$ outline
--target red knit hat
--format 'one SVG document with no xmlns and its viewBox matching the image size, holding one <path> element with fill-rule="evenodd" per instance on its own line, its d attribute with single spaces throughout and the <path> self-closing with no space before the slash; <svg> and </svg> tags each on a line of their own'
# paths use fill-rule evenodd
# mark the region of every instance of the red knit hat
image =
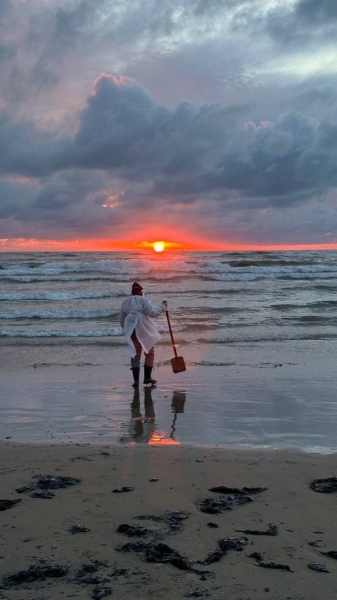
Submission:
<svg viewBox="0 0 337 600">
<path fill-rule="evenodd" d="M 142 295 L 143 289 L 143 287 L 138 282 L 134 282 L 132 286 L 132 295 Z"/>
</svg>

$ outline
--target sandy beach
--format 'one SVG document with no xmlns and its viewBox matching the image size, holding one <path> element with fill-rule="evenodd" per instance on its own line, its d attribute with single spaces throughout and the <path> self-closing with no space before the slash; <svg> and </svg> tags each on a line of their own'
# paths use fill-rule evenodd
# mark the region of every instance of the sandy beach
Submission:
<svg viewBox="0 0 337 600">
<path fill-rule="evenodd" d="M 161 596 L 169 600 L 176 598 L 203 598 L 241 600 L 280 599 L 313 600 L 323 595 L 326 600 L 337 598 L 337 565 L 335 560 L 321 553 L 337 550 L 335 521 L 336 495 L 313 492 L 309 485 L 314 479 L 330 477 L 337 470 L 336 455 L 322 456 L 285 451 L 227 450 L 216 448 L 191 448 L 179 445 L 163 446 L 137 446 L 57 445 L 39 446 L 14 444 L 10 442 L 1 442 L 1 500 L 22 500 L 11 508 L 0 512 L 1 535 L 0 545 L 1 598 L 21 600 L 57 600 L 61 598 L 96 598 L 107 597 L 135 599 Z M 210 514 L 200 511 L 205 498 L 219 499 L 224 494 L 208 491 L 215 486 L 268 489 L 250 495 L 252 500 L 221 514 Z M 32 497 L 39 492 L 37 474 L 79 479 L 81 483 L 60 489 L 41 490 L 55 493 L 50 499 Z M 14 581 L 7 578 L 19 571 L 41 566 L 60 567 L 59 577 L 49 577 L 41 581 Z M 160 562 L 160 544 L 165 544 L 181 558 Z M 308 568 L 308 563 L 324 563 L 330 573 L 316 572 Z M 125 529 L 130 533 L 138 526 L 138 535 L 131 537 L 116 531 L 122 523 L 133 527 Z M 234 535 L 239 541 L 238 551 L 221 543 Z M 117 549 L 130 543 L 138 543 L 138 551 L 123 552 Z M 270 531 L 270 524 L 275 535 L 261 535 L 237 531 Z M 261 567 L 270 563 L 280 564 L 292 571 Z M 157 552 L 158 562 L 149 562 L 151 552 Z M 132 490 L 114 494 L 114 490 L 131 486 Z M 16 490 L 24 487 L 32 488 L 20 493 Z M 90 531 L 79 532 L 77 525 Z M 74 525 L 76 533 L 69 531 Z"/>
</svg>

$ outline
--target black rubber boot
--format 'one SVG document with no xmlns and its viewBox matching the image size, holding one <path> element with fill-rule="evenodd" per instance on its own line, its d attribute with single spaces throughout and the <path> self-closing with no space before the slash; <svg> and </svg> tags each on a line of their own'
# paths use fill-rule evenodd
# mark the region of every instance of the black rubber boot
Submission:
<svg viewBox="0 0 337 600">
<path fill-rule="evenodd" d="M 139 387 L 139 386 L 140 368 L 132 368 L 133 375 L 134 381 L 133 386 L 135 389 Z"/>
<path fill-rule="evenodd" d="M 158 382 L 151 377 L 152 367 L 144 366 L 144 385 L 150 385 L 148 384 L 154 385 Z"/>
</svg>

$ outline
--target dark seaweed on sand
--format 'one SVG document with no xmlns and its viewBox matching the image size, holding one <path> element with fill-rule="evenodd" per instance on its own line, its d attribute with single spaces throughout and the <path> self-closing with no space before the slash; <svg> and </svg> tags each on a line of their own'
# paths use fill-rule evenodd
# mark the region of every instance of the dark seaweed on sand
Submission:
<svg viewBox="0 0 337 600">
<path fill-rule="evenodd" d="M 52 492 L 42 490 L 40 491 L 35 491 L 29 495 L 33 498 L 47 499 L 51 499 L 55 497 L 55 494 Z"/>
<path fill-rule="evenodd" d="M 150 542 L 151 543 L 137 542 L 133 543 L 131 542 L 117 549 L 118 551 L 125 552 L 142 552 L 146 561 L 150 563 L 157 563 L 170 564 L 179 570 L 192 572 L 205 577 L 213 576 L 214 574 L 210 572 L 201 570 L 195 567 L 191 561 L 186 557 L 182 555 L 177 551 L 169 547 L 167 544 Z"/>
<path fill-rule="evenodd" d="M 74 535 L 74 534 L 81 533 L 85 533 L 90 532 L 90 529 L 85 527 L 86 526 L 81 525 L 77 524 L 79 525 L 74 525 L 69 528 L 69 532 Z"/>
<path fill-rule="evenodd" d="M 39 489 L 49 490 L 50 489 L 60 489 L 68 487 L 68 486 L 77 485 L 81 483 L 81 479 L 79 479 L 63 476 L 59 476 L 43 475 L 39 474 L 32 478 L 37 480 L 36 485 Z"/>
<path fill-rule="evenodd" d="M 234 488 L 223 486 L 217 486 L 215 487 L 209 488 L 209 491 L 217 493 L 235 495 L 253 495 L 261 493 L 267 491 L 268 488 L 256 487 L 249 488 L 249 487 L 238 488 Z"/>
<path fill-rule="evenodd" d="M 293 573 L 292 569 L 287 565 L 272 562 L 266 563 L 260 562 L 258 566 L 264 568 L 268 569 L 272 569 L 286 571 L 291 572 Z"/>
<path fill-rule="evenodd" d="M 147 520 L 152 521 L 156 523 L 162 523 L 168 527 L 165 533 L 176 533 L 182 530 L 184 525 L 184 521 L 190 517 L 190 513 L 182 511 L 167 511 L 161 515 L 142 515 L 134 517 L 135 519 L 142 520 Z"/>
<path fill-rule="evenodd" d="M 325 565 L 321 563 L 309 563 L 308 566 L 309 569 L 319 572 L 326 573 L 330 573 L 330 572 L 329 568 Z"/>
<path fill-rule="evenodd" d="M 61 578 L 68 574 L 69 570 L 69 566 L 46 563 L 45 561 L 41 560 L 40 562 L 30 566 L 27 570 L 23 570 L 3 578 L 4 586 L 10 588 L 24 583 L 28 583 L 45 580 L 49 578 Z"/>
<path fill-rule="evenodd" d="M 329 551 L 325 552 L 321 552 L 321 554 L 328 556 L 331 558 L 336 559 L 337 561 L 337 551 Z"/>
<path fill-rule="evenodd" d="M 269 524 L 267 530 L 249 530 L 251 529 L 243 530 L 238 530 L 240 529 L 234 530 L 240 533 L 243 533 L 247 535 L 251 535 L 270 536 L 277 536 L 278 534 L 278 528 L 277 526 L 273 524 Z"/>
<path fill-rule="evenodd" d="M 112 592 L 112 589 L 109 587 L 104 587 L 102 588 L 98 588 L 94 589 L 91 596 L 93 600 L 99 600 L 108 596 L 111 596 Z"/>
<path fill-rule="evenodd" d="M 23 501 L 21 499 L 11 500 L 7 500 L 3 499 L 1 500 L 0 501 L 0 511 L 3 511 L 8 510 L 12 508 L 19 503 Z"/>
<path fill-rule="evenodd" d="M 150 534 L 153 534 L 153 531 L 150 530 L 142 527 L 139 527 L 127 524 L 121 524 L 117 529 L 117 533 L 121 533 L 128 536 L 129 537 L 144 537 Z"/>
<path fill-rule="evenodd" d="M 199 503 L 199 507 L 200 511 L 209 514 L 218 514 L 227 511 L 232 510 L 237 507 L 241 506 L 250 502 L 253 502 L 253 498 L 249 496 L 241 495 L 237 496 L 233 495 L 228 495 L 215 499 L 211 498 L 207 498 Z"/>
<path fill-rule="evenodd" d="M 313 481 L 310 485 L 310 487 L 313 491 L 323 493 L 330 493 L 337 492 L 337 477 L 334 476 L 329 478 L 323 479 L 317 479 Z"/>
<path fill-rule="evenodd" d="M 223 486 L 217 486 L 209 489 L 208 491 L 225 494 L 217 499 L 211 498 L 207 498 L 198 504 L 200 511 L 209 514 L 218 514 L 238 507 L 253 501 L 252 495 L 260 494 L 268 489 L 266 488 L 256 487 L 252 488 L 244 487 L 242 489 Z"/>
</svg>

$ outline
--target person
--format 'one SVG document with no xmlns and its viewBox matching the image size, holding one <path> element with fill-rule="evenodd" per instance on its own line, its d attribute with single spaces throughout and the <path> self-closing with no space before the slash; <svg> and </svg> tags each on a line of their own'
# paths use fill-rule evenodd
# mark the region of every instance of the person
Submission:
<svg viewBox="0 0 337 600">
<path fill-rule="evenodd" d="M 144 376 L 144 385 L 154 385 L 158 382 L 153 379 L 151 375 L 154 362 L 154 345 L 162 338 L 152 322 L 151 318 L 158 316 L 167 310 L 167 302 L 164 300 L 160 306 L 152 304 L 148 299 L 144 297 L 144 290 L 140 283 L 133 282 L 131 296 L 125 299 L 122 304 L 120 312 L 120 324 L 123 330 L 124 335 L 128 343 L 131 356 L 131 368 L 134 380 L 133 387 L 136 388 L 139 386 L 140 364 L 142 349 L 145 353 Z"/>
</svg>

